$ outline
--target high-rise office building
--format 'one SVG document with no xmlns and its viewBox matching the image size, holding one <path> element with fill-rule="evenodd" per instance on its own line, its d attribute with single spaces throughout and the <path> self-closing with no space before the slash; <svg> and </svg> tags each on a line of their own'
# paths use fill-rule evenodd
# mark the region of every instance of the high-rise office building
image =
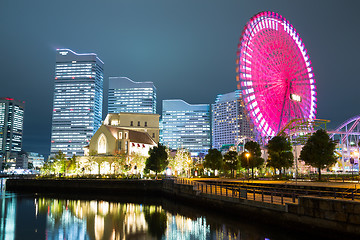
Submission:
<svg viewBox="0 0 360 240">
<path fill-rule="evenodd" d="M 110 77 L 109 80 L 108 112 L 109 113 L 131 112 L 132 113 L 147 113 L 156 114 L 156 88 L 152 82 L 135 82 L 128 78 L 124 77 Z"/>
<path fill-rule="evenodd" d="M 200 156 L 206 154 L 211 145 L 210 114 L 210 104 L 189 104 L 182 100 L 163 100 L 162 121 L 162 143 L 172 149 L 179 149 L 181 148 L 189 150 L 192 156 Z"/>
<path fill-rule="evenodd" d="M 5 160 L 9 158 L 12 153 L 16 153 L 20 152 L 22 148 L 23 126 L 25 102 L 5 97 L 7 98 L 0 98 L 0 154 Z"/>
<path fill-rule="evenodd" d="M 238 145 L 240 140 L 245 139 L 253 139 L 254 137 L 253 130 L 245 113 L 245 109 L 242 103 L 241 98 L 241 94 L 239 90 L 225 94 L 220 94 L 218 95 L 214 104 L 212 104 L 212 148 L 220 149 L 223 145 Z"/>
<path fill-rule="evenodd" d="M 56 54 L 55 81 L 53 107 L 51 145 L 51 156 L 60 151 L 69 156 L 74 154 L 82 156 L 84 152 L 83 147 L 87 145 L 92 136 L 101 125 L 102 115 L 103 87 L 103 67 L 104 63 L 94 53 L 80 54 L 68 49 L 57 49 Z"/>
</svg>

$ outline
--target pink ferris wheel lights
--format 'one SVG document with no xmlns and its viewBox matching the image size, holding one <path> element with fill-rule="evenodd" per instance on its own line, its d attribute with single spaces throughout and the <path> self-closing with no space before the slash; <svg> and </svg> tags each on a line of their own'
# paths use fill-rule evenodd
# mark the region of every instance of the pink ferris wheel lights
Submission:
<svg viewBox="0 0 360 240">
<path fill-rule="evenodd" d="M 314 75 L 310 60 L 302 40 L 299 36 L 294 27 L 283 17 L 277 13 L 271 12 L 261 12 L 250 19 L 244 28 L 237 51 L 236 68 L 237 74 L 238 88 L 242 90 L 243 99 L 251 119 L 259 133 L 263 136 L 274 136 L 292 119 L 300 118 L 315 119 L 316 109 L 316 92 Z"/>
</svg>

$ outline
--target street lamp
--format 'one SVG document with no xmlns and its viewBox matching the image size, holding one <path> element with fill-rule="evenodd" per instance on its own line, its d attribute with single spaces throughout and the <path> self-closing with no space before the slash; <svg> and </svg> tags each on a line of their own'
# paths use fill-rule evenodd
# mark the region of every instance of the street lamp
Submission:
<svg viewBox="0 0 360 240">
<path fill-rule="evenodd" d="M 249 161 L 250 153 L 246 152 L 248 153 L 245 153 L 246 159 L 247 157 L 248 171 L 248 181 L 249 179 Z"/>
</svg>

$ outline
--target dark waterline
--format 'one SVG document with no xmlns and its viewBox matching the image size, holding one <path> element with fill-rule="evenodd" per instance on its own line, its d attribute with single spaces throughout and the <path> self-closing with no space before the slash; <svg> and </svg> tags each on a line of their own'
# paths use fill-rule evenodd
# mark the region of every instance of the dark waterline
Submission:
<svg viewBox="0 0 360 240">
<path fill-rule="evenodd" d="M 1 191 L 1 205 L 0 240 L 5 239 L 74 239 L 78 240 L 93 239 L 249 239 L 253 240 L 268 239 L 278 240 L 287 239 L 308 239 L 316 237 L 315 234 L 306 234 L 292 231 L 251 221 L 240 216 L 230 216 L 212 211 L 196 208 L 189 204 L 185 205 L 161 198 L 128 198 L 116 199 L 104 196 L 87 196 L 83 195 L 73 196 L 69 195 L 55 196 L 35 194 L 19 194 Z M 321 235 L 316 238 L 322 239 Z"/>
</svg>

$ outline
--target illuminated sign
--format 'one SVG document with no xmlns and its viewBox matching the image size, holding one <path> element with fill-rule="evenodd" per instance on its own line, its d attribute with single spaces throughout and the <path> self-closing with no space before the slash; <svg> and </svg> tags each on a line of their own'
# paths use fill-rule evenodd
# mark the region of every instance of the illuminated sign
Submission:
<svg viewBox="0 0 360 240">
<path fill-rule="evenodd" d="M 62 55 L 65 56 L 68 54 L 68 51 L 67 51 L 58 52 Z"/>
<path fill-rule="evenodd" d="M 299 102 L 301 102 L 301 96 L 295 94 L 291 94 L 290 97 L 292 100 Z"/>
</svg>

